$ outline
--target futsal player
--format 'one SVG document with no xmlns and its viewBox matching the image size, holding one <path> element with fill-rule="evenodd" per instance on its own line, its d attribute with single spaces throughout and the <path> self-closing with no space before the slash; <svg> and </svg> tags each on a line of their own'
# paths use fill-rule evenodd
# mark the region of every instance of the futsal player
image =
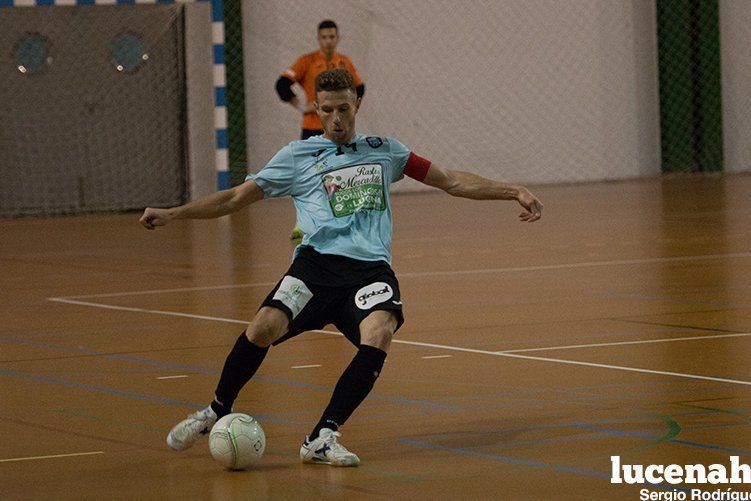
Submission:
<svg viewBox="0 0 751 501">
<path fill-rule="evenodd" d="M 299 448 L 302 462 L 346 466 L 359 466 L 360 458 L 339 443 L 340 429 L 370 392 L 382 370 L 393 336 L 404 321 L 398 281 L 391 267 L 390 245 L 392 226 L 389 187 L 405 175 L 458 197 L 483 200 L 516 200 L 523 208 L 520 221 L 534 222 L 541 217 L 542 204 L 526 187 L 493 181 L 471 173 L 442 167 L 418 155 L 394 138 L 356 134 L 355 119 L 360 103 L 352 75 L 342 68 L 322 72 L 316 79 L 314 107 L 323 124 L 324 134 L 305 141 L 293 141 L 278 152 L 259 173 L 249 175 L 244 183 L 179 207 L 165 209 L 147 208 L 139 221 L 149 230 L 169 223 L 173 220 L 214 218 L 233 213 L 264 198 L 291 196 L 296 206 L 298 225 L 306 232 L 301 245 L 296 248 L 290 268 L 271 291 L 227 357 L 211 405 L 175 425 L 166 437 L 169 447 L 184 451 L 209 432 L 216 420 L 229 413 L 241 389 L 253 376 L 272 347 L 305 331 L 318 329 L 332 323 L 359 349 L 337 383 L 327 407 Z"/>
<path fill-rule="evenodd" d="M 354 78 L 358 98 L 362 99 L 365 91 L 365 85 L 357 73 L 354 66 L 348 57 L 336 51 L 340 38 L 336 23 L 331 20 L 325 20 L 319 23 L 317 30 L 317 38 L 319 50 L 308 53 L 298 58 L 278 79 L 276 83 L 276 90 L 281 100 L 288 103 L 302 113 L 302 124 L 301 139 L 304 140 L 310 137 L 323 134 L 324 132 L 321 122 L 313 106 L 315 79 L 323 71 L 334 68 L 343 68 L 350 72 Z M 293 83 L 300 83 L 305 93 L 306 101 L 302 102 L 292 91 Z M 301 241 L 303 234 L 300 228 L 296 226 L 289 237 L 298 245 Z"/>
</svg>

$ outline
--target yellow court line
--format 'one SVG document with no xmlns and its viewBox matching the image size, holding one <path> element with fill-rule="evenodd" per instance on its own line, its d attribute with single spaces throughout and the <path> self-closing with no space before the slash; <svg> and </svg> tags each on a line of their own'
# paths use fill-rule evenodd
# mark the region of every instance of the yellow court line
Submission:
<svg viewBox="0 0 751 501">
<path fill-rule="evenodd" d="M 79 456 L 92 455 L 103 454 L 103 451 L 94 451 L 92 452 L 72 453 L 68 454 L 48 455 L 43 456 L 25 457 L 2 459 L 0 459 L 0 463 L 5 462 L 11 462 L 33 460 L 58 458 Z"/>
</svg>

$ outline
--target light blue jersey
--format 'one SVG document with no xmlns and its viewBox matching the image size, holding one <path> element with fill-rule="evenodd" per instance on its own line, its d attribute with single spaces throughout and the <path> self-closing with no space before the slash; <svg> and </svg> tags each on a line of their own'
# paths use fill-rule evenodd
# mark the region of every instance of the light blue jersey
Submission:
<svg viewBox="0 0 751 501">
<path fill-rule="evenodd" d="M 265 197 L 291 196 L 297 208 L 297 224 L 305 234 L 301 245 L 309 245 L 321 254 L 333 254 L 368 261 L 391 261 L 392 218 L 389 189 L 390 185 L 403 177 L 403 171 L 411 150 L 393 138 L 369 137 L 358 134 L 348 145 L 339 145 L 319 135 L 303 141 L 294 141 L 280 150 L 259 173 L 248 175 L 246 179 L 253 179 L 263 190 Z"/>
</svg>

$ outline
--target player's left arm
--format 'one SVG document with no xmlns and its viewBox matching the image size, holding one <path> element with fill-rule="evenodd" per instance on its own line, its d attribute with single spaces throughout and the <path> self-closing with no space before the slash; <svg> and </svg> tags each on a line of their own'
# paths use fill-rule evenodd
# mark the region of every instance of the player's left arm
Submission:
<svg viewBox="0 0 751 501">
<path fill-rule="evenodd" d="M 531 222 L 540 219 L 543 205 L 525 186 L 505 183 L 485 178 L 472 173 L 445 168 L 413 154 L 411 154 L 403 173 L 427 185 L 440 189 L 453 196 L 477 200 L 515 200 L 526 210 L 518 216 L 522 221 Z"/>
</svg>

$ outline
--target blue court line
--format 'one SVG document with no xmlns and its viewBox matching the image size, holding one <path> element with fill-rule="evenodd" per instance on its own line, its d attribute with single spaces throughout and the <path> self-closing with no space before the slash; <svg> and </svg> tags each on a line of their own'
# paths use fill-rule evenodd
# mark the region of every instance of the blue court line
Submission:
<svg viewBox="0 0 751 501">
<path fill-rule="evenodd" d="M 588 390 L 603 389 L 616 387 L 633 386 L 643 386 L 651 384 L 647 382 L 633 382 L 631 383 L 625 383 L 591 386 L 585 386 L 564 388 L 558 387 L 554 388 L 544 387 L 537 387 L 529 389 L 521 389 L 479 394 L 467 397 L 460 395 L 452 395 L 438 398 L 441 400 L 455 400 L 465 398 L 469 400 L 474 400 L 502 396 L 515 396 L 521 394 L 550 392 L 561 393 L 575 393 L 584 392 Z"/>
<path fill-rule="evenodd" d="M 436 402 L 422 400 L 418 400 L 392 396 L 388 396 L 376 394 L 369 395 L 369 399 L 384 399 L 407 405 L 412 405 L 424 407 L 430 407 L 437 408 L 449 411 L 453 411 L 472 410 L 476 408 L 472 407 L 466 407 L 454 405 L 449 405 Z"/>
<path fill-rule="evenodd" d="M 411 399 L 397 396 L 376 394 L 369 394 L 368 399 L 373 400 L 385 400 L 401 404 L 437 408 L 451 411 L 473 409 L 472 408 L 446 404 L 430 401 Z M 335 388 L 331 386 L 326 386 L 286 380 L 276 378 L 259 376 L 254 376 L 253 380 L 284 385 L 292 386 L 321 391 L 332 392 Z"/>
<path fill-rule="evenodd" d="M 747 450 L 731 448 L 717 446 L 710 444 L 705 444 L 696 442 L 674 439 L 669 439 L 668 442 L 674 443 L 678 443 L 682 445 L 704 448 L 739 454 L 751 455 L 751 451 Z"/>
<path fill-rule="evenodd" d="M 170 399 L 158 396 L 131 392 L 73 382 L 47 376 L 20 373 L 0 369 L 1 375 L 55 384 L 107 394 L 158 402 L 169 405 L 200 409 L 204 405 Z M 165 367 L 185 369 L 210 374 L 219 374 L 219 372 L 198 367 L 162 362 L 135 357 L 115 354 L 108 354 L 82 348 L 65 347 L 46 343 L 8 338 L 0 338 L 0 342 L 12 342 L 67 351 L 79 352 L 127 361 Z M 531 430 L 569 426 L 573 426 L 597 432 L 601 434 L 644 438 L 652 440 L 659 438 L 642 432 L 628 432 L 617 430 L 613 430 L 583 423 L 568 423 L 570 424 L 516 428 L 516 430 Z M 445 408 L 452 410 L 464 410 L 464 408 L 431 402 L 392 397 L 373 395 L 373 397 L 397 401 L 401 403 L 434 407 Z M 751 451 L 721 447 L 716 445 L 673 439 L 666 441 L 684 445 L 736 453 L 751 454 Z M 255 378 L 259 380 L 265 379 L 269 382 L 330 391 L 329 387 L 286 381 L 274 378 Z M 259 415 L 258 418 L 271 422 L 278 422 L 298 425 L 303 424 L 297 421 L 272 415 Z M 456 449 L 466 454 L 484 456 L 495 456 L 464 449 Z M 541 444 L 556 439 L 540 440 Z M 578 470 L 569 469 L 564 471 L 578 472 Z M 576 439 L 583 439 L 588 437 L 583 436 Z M 549 466 L 542 463 L 538 464 L 544 466 Z M 639 417 L 635 419 L 644 419 L 644 417 Z M 712 413 L 717 411 L 710 411 L 706 413 Z M 477 433 L 489 433 L 486 431 Z M 533 462 L 529 464 L 534 466 Z"/>
<path fill-rule="evenodd" d="M 81 353 L 135 363 L 180 370 L 185 370 L 208 375 L 220 375 L 221 371 L 208 369 L 195 366 L 159 361 L 126 355 L 108 353 L 82 348 L 71 347 L 42 342 L 14 338 L 0 337 L 0 342 L 12 343 L 62 351 Z M 398 403 L 441 408 L 452 410 L 462 410 L 481 407 L 470 407 L 411 399 L 373 394 L 368 398 L 393 400 Z M 333 391 L 333 387 L 286 380 L 270 377 L 254 376 L 253 380 L 258 381 L 292 386 L 321 391 Z M 509 405 L 518 405 L 518 403 L 509 403 Z"/>
<path fill-rule="evenodd" d="M 730 427 L 734 427 L 747 426 L 751 425 L 751 422 L 742 422 L 740 423 L 726 423 L 706 425 L 696 426 L 683 427 L 684 430 L 697 430 L 717 428 Z"/>
<path fill-rule="evenodd" d="M 0 342 L 12 343 L 68 352 L 81 353 L 128 362 L 172 369 L 191 371 L 197 373 L 216 376 L 221 375 L 220 371 L 189 365 L 166 362 L 119 354 L 110 354 L 94 350 L 58 345 L 50 343 L 7 337 L 0 337 Z M 429 401 L 410 399 L 400 397 L 371 394 L 368 399 L 375 400 L 386 400 L 407 405 L 412 405 L 450 411 L 474 410 L 482 407 L 472 406 L 472 407 L 452 405 Z M 333 387 L 290 381 L 270 377 L 254 376 L 254 381 L 285 385 L 314 390 L 332 392 Z M 270 421 L 287 422 L 298 424 L 298 422 L 268 415 L 266 419 Z M 635 418 L 622 418 L 626 423 L 643 417 L 637 417 Z M 188 404 L 194 408 L 203 408 L 202 405 Z M 519 429 L 524 430 L 540 429 L 532 427 Z M 554 425 L 550 427 L 559 427 L 562 425 Z M 47 382 L 53 382 L 51 377 Z M 70 385 L 77 384 L 65 382 Z"/>
<path fill-rule="evenodd" d="M 664 431 L 659 429 L 652 430 L 630 431 L 615 430 L 595 425 L 599 423 L 631 423 L 648 421 L 654 421 L 654 416 L 637 416 L 630 418 L 604 419 L 586 423 L 577 422 L 543 425 L 514 427 L 495 430 L 482 430 L 466 432 L 458 434 L 442 434 L 420 435 L 424 439 L 433 439 L 467 437 L 482 435 L 569 428 L 587 429 L 596 433 L 571 437 L 561 437 L 533 440 L 509 442 L 501 442 L 470 447 L 466 449 L 485 447 L 499 447 L 542 444 L 560 441 L 574 441 L 591 439 L 603 436 L 625 436 L 656 440 L 660 438 L 659 433 Z M 689 441 L 673 438 L 665 441 L 689 446 L 749 454 L 751 451 L 740 450 L 724 448 L 716 445 Z M 751 422 L 741 422 L 685 427 L 681 430 L 695 430 L 719 427 L 746 426 L 751 425 Z M 691 415 L 714 414 L 715 411 L 685 413 L 681 415 Z"/>
<path fill-rule="evenodd" d="M 406 438 L 401 438 L 396 441 L 402 443 L 447 452 L 497 461 L 521 465 L 567 473 L 594 477 L 611 480 L 611 475 L 600 472 L 580 469 L 559 465 L 549 464 L 505 456 L 474 451 L 462 448 L 452 448 Z M 671 485 L 654 484 L 646 483 L 644 485 L 667 490 L 677 490 L 687 492 L 691 490 Z"/>
<path fill-rule="evenodd" d="M 574 426 L 592 431 L 599 431 L 611 434 L 615 436 L 634 437 L 652 440 L 658 439 L 661 437 L 638 431 L 628 431 L 614 430 L 591 425 L 584 423 L 571 423 Z M 669 443 L 675 443 L 688 446 L 717 450 L 739 454 L 751 455 L 751 450 L 747 450 L 724 447 L 715 445 L 683 440 L 674 438 L 670 438 L 664 442 Z"/>
<path fill-rule="evenodd" d="M 508 433 L 532 431 L 569 428 L 574 427 L 580 427 L 581 422 L 566 422 L 564 423 L 557 423 L 540 425 L 524 426 L 520 426 L 490 430 L 481 430 L 458 433 L 445 433 L 421 435 L 419 436 L 424 439 L 437 439 L 451 437 L 467 437 L 475 435 L 483 435 L 493 433 L 501 434 L 502 433 Z M 649 417 L 654 422 L 654 416 L 636 416 L 632 418 L 616 418 L 599 420 L 583 424 L 589 424 L 593 426 L 597 423 L 618 423 L 623 422 L 628 423 L 644 421 Z M 605 428 L 592 431 L 603 432 L 608 430 L 606 427 Z"/>
<path fill-rule="evenodd" d="M 609 479 L 612 477 L 608 474 L 594 471 L 582 470 L 564 466 L 554 465 L 533 461 L 474 451 L 463 448 L 452 448 L 426 442 L 423 442 L 407 438 L 401 438 L 396 440 L 401 443 L 454 453 L 505 462 L 541 468 L 550 469 L 558 471 Z"/>
<path fill-rule="evenodd" d="M 0 375 L 31 380 L 39 382 L 51 383 L 70 387 L 80 389 L 113 395 L 135 398 L 162 403 L 175 406 L 187 407 L 193 409 L 204 408 L 202 406 L 188 402 L 175 400 L 153 395 L 135 393 L 103 387 L 90 385 L 58 379 L 53 377 L 22 373 L 0 369 Z"/>
<path fill-rule="evenodd" d="M 483 444 L 464 447 L 464 449 L 469 450 L 479 449 L 487 447 L 498 448 L 510 448 L 518 446 L 545 444 L 582 441 L 590 439 L 595 439 L 610 436 L 607 432 L 599 432 L 595 433 L 584 434 L 573 436 L 548 438 L 546 439 L 522 440 L 503 442 L 499 442 L 492 444 Z"/>
<path fill-rule="evenodd" d="M 22 373 L 0 369 L 0 375 L 40 382 L 50 383 L 95 392 L 102 393 L 130 398 L 156 402 L 173 406 L 185 407 L 196 410 L 203 409 L 205 405 L 170 399 L 154 395 L 132 392 L 68 381 L 48 376 Z M 300 425 L 300 422 L 272 415 L 263 415 L 259 414 L 255 416 L 266 421 Z"/>
<path fill-rule="evenodd" d="M 112 354 L 83 348 L 79 348 L 16 338 L 0 337 L 0 342 L 26 345 L 67 352 L 81 353 L 128 362 L 172 369 L 191 371 L 197 373 L 216 376 L 220 375 L 221 371 L 194 366 L 159 361 L 126 355 Z M 407 405 L 438 408 L 450 410 L 464 410 L 469 408 L 459 406 L 430 401 L 411 399 L 395 396 L 372 394 L 368 398 L 385 400 Z M 334 387 L 280 379 L 271 377 L 253 376 L 254 381 L 291 386 L 313 390 L 332 392 Z"/>
<path fill-rule="evenodd" d="M 591 407 L 602 408 L 602 402 L 596 402 L 584 397 L 576 398 L 564 398 L 546 399 L 526 397 L 524 398 L 518 398 L 511 401 L 474 405 L 466 408 L 473 409 L 488 409 L 512 407 L 516 407 L 520 408 L 527 404 L 549 405 L 552 404 L 570 404 L 582 407 Z M 535 405 L 526 405 L 527 408 Z"/>
<path fill-rule="evenodd" d="M 468 447 L 470 449 L 485 447 L 511 447 L 519 445 L 531 445 L 544 444 L 558 442 L 576 441 L 599 438 L 607 436 L 612 436 L 614 430 L 604 429 L 602 431 L 596 432 L 591 434 L 543 439 L 505 442 L 499 442 L 495 444 L 486 444 Z M 751 423 L 724 423 L 726 424 L 696 426 L 688 427 L 681 427 L 681 431 L 694 430 L 700 430 L 721 427 L 738 427 L 751 425 Z M 703 444 L 675 439 L 669 439 L 664 442 L 675 442 L 698 447 L 723 450 L 721 447 L 708 444 Z M 651 433 L 658 434 L 664 430 L 655 429 L 653 430 L 640 430 L 644 435 L 639 435 L 639 438 L 660 439 L 659 435 L 646 435 Z M 583 428 L 581 425 L 577 428 Z"/>
<path fill-rule="evenodd" d="M 548 392 L 580 395 L 583 397 L 590 396 L 593 398 L 603 398 L 614 396 L 610 394 L 595 394 L 586 392 L 593 390 L 639 386 L 640 387 L 648 386 L 651 387 L 655 386 L 656 382 L 635 382 L 633 383 L 612 384 L 606 385 L 573 387 L 569 388 L 539 388 L 519 390 L 513 390 L 475 395 L 469 397 L 456 395 L 442 397 L 438 399 L 443 401 L 464 399 L 469 400 L 479 400 L 485 398 L 512 396 L 529 393 L 534 394 Z M 726 388 L 726 385 L 717 385 L 708 386 L 694 386 L 690 388 L 646 391 L 634 389 L 633 395 L 683 393 L 697 391 L 707 391 L 720 388 Z M 670 381 L 662 384 L 673 384 L 677 383 L 690 384 L 695 384 L 695 382 L 685 381 Z M 619 395 L 625 395 L 622 391 Z"/>
<path fill-rule="evenodd" d="M 461 434 L 465 436 L 514 431 L 526 431 L 555 428 L 575 427 L 595 431 L 595 433 L 573 437 L 561 437 L 546 439 L 500 443 L 490 445 L 486 444 L 460 449 L 472 455 L 481 454 L 470 449 L 481 447 L 512 447 L 516 445 L 529 445 L 569 441 L 575 441 L 596 438 L 603 436 L 622 436 L 643 438 L 652 440 L 660 437 L 647 434 L 653 431 L 659 434 L 659 430 L 647 430 L 639 432 L 614 430 L 581 423 L 565 423 L 567 424 L 526 427 L 520 427 L 502 430 L 480 431 Z M 152 401 L 174 406 L 186 407 L 192 409 L 201 409 L 204 405 L 170 399 L 153 395 L 135 393 L 103 387 L 67 381 L 52 377 L 14 372 L 0 369 L 0 375 L 26 379 L 41 382 L 51 383 L 81 389 L 113 395 Z M 751 451 L 727 448 L 709 444 L 673 439 L 667 441 L 684 445 L 745 454 L 751 454 Z M 265 421 L 301 425 L 299 421 L 266 414 L 257 414 L 256 417 Z M 736 423 L 734 424 L 712 425 L 689 427 L 683 429 L 701 429 L 722 426 L 736 426 L 747 425 L 751 423 Z M 441 437 L 444 435 L 428 435 L 426 437 Z M 698 412 L 690 414 L 705 414 L 711 412 Z"/>
</svg>

